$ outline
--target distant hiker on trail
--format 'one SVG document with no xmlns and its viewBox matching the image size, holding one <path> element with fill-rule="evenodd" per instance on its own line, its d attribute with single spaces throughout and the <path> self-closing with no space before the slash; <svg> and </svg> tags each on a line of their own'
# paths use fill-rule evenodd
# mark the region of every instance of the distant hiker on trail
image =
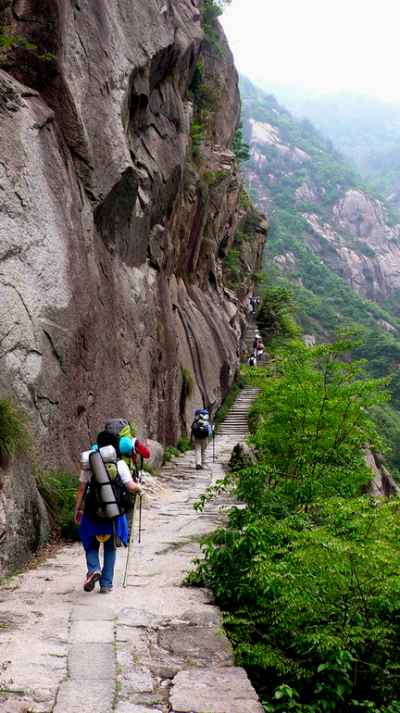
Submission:
<svg viewBox="0 0 400 713">
<path fill-rule="evenodd" d="M 261 337 L 257 331 L 253 342 L 253 353 L 254 357 L 257 357 L 258 347 L 258 346 L 261 341 Z"/>
<path fill-rule="evenodd" d="M 255 307 L 256 301 L 254 297 L 252 297 L 254 296 L 250 297 L 250 304 L 252 308 L 252 313 L 255 313 Z"/>
<path fill-rule="evenodd" d="M 247 363 L 248 366 L 256 366 L 257 362 L 257 360 L 255 356 L 253 355 L 251 355 L 248 360 Z"/>
<path fill-rule="evenodd" d="M 114 441 L 114 445 L 103 445 L 107 439 L 103 430 L 98 437 L 98 443 L 91 450 L 81 454 L 79 468 L 80 472 L 79 485 L 75 510 L 75 521 L 79 526 L 79 532 L 86 555 L 87 567 L 87 574 L 83 587 L 88 593 L 94 589 L 96 582 L 100 582 L 100 593 L 110 593 L 113 588 L 113 580 L 116 557 L 116 542 L 118 537 L 126 546 L 128 539 L 128 527 L 125 512 L 130 506 L 128 494 L 143 493 L 142 486 L 132 478 L 129 462 L 135 455 L 135 451 L 146 458 L 150 458 L 150 451 L 137 439 L 133 440 L 127 436 L 120 438 L 118 442 Z M 104 549 L 104 558 L 103 569 L 100 565 L 99 550 L 102 541 Z M 84 502 L 84 513 L 81 507 Z"/>
<path fill-rule="evenodd" d="M 262 342 L 260 341 L 258 342 L 257 353 L 257 357 L 258 361 L 261 361 L 262 359 L 264 346 Z"/>
<path fill-rule="evenodd" d="M 195 418 L 192 425 L 191 431 L 190 442 L 194 442 L 195 454 L 195 461 L 196 469 L 199 470 L 204 468 L 206 464 L 206 460 L 205 455 L 208 443 L 209 436 L 212 435 L 213 431 L 209 422 L 209 415 L 207 410 L 203 409 L 200 409 L 195 412 Z"/>
</svg>

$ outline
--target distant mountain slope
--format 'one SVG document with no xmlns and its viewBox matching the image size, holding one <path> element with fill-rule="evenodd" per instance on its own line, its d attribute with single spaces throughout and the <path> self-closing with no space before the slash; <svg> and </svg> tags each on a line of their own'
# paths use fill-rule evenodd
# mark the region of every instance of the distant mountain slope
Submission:
<svg viewBox="0 0 400 713">
<path fill-rule="evenodd" d="M 293 272 L 297 262 L 293 252 L 293 242 L 300 238 L 327 267 L 345 280 L 356 292 L 381 305 L 400 288 L 400 224 L 395 213 L 373 194 L 361 177 L 348 166 L 308 120 L 296 121 L 284 107 L 280 106 L 272 95 L 268 95 L 255 88 L 248 80 L 242 80 L 241 87 L 246 136 L 251 146 L 252 159 L 246 170 L 248 183 L 259 206 L 267 214 L 274 212 L 275 235 L 274 256 L 287 272 Z"/>
<path fill-rule="evenodd" d="M 241 89 L 245 135 L 251 146 L 251 159 L 245 166 L 246 180 L 249 192 L 257 207 L 267 214 L 271 223 L 265 258 L 264 270 L 270 278 L 293 289 L 295 300 L 300 307 L 298 318 L 304 329 L 322 339 L 330 339 L 338 329 L 359 327 L 363 342 L 353 356 L 368 358 L 370 373 L 374 376 L 392 375 L 392 405 L 400 411 L 400 225 L 389 207 L 370 192 L 363 179 L 347 165 L 309 121 L 298 122 L 271 96 L 254 87 L 248 80 L 241 79 Z M 378 415 L 392 431 L 394 445 L 400 428 L 400 415 L 393 411 Z M 400 470 L 400 450 L 394 467 Z"/>
<path fill-rule="evenodd" d="M 369 96 L 352 94 L 345 92 L 335 93 L 330 95 L 277 84 L 261 83 L 262 89 L 271 92 L 298 118 L 308 117 L 323 135 L 330 139 L 346 160 L 360 173 L 371 180 L 379 191 L 395 205 L 400 206 L 400 104 L 379 101 Z"/>
</svg>

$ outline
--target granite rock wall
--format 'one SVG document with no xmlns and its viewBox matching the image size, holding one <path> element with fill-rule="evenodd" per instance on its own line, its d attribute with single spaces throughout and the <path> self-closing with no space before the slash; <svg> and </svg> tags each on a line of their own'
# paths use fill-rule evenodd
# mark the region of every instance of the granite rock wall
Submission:
<svg viewBox="0 0 400 713">
<path fill-rule="evenodd" d="M 0 397 L 13 400 L 30 418 L 39 461 L 46 467 L 74 468 L 79 452 L 89 446 L 109 416 L 135 418 L 140 424 L 141 436 L 172 445 L 189 426 L 193 408 L 204 405 L 215 413 L 237 374 L 245 328 L 244 307 L 252 287 L 251 272 L 259 269 L 268 226 L 262 222 L 247 259 L 248 269 L 238 297 L 224 286 L 222 262 L 246 213 L 239 203 L 243 180 L 230 146 L 241 113 L 236 71 L 225 39 L 217 23 L 222 54 L 204 42 L 199 0 L 120 0 L 113 4 L 95 0 L 1 0 L 0 22 L 38 46 L 35 52 L 17 44 L 0 58 Z M 199 61 L 215 79 L 218 95 L 210 130 L 203 138 L 202 161 L 193 161 L 191 131 L 195 100 L 190 86 Z M 192 372 L 193 388 L 186 401 L 182 399 L 182 368 Z M 203 174 L 206 170 L 224 178 L 211 190 L 205 190 Z M 23 478 L 18 464 L 3 472 L 5 478 Z M 42 59 L 44 52 L 51 52 L 57 59 Z"/>
</svg>

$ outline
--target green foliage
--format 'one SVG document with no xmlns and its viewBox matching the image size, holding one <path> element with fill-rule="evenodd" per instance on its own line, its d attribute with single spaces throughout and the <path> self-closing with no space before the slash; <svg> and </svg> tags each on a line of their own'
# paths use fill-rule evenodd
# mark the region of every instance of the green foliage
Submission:
<svg viewBox="0 0 400 713">
<path fill-rule="evenodd" d="M 56 55 L 46 52 L 40 55 L 37 54 L 37 45 L 31 43 L 24 37 L 18 34 L 12 26 L 0 26 L 0 50 L 6 53 L 15 50 L 20 47 L 36 54 L 39 59 L 43 59 L 47 61 L 54 61 L 58 59 Z"/>
<path fill-rule="evenodd" d="M 222 50 L 218 40 L 218 33 L 215 27 L 214 21 L 222 14 L 226 6 L 230 4 L 231 0 L 202 0 L 201 4 L 202 16 L 202 26 L 205 36 L 205 40 L 207 44 L 221 54 Z"/>
<path fill-rule="evenodd" d="M 194 448 L 190 441 L 189 437 L 185 434 L 182 434 L 179 438 L 177 442 L 177 449 L 181 452 L 183 453 Z"/>
<path fill-rule="evenodd" d="M 299 335 L 299 329 L 293 319 L 290 319 L 289 315 L 297 310 L 292 298 L 292 291 L 282 287 L 275 287 L 277 288 L 265 290 L 261 304 L 257 313 L 257 323 L 266 342 L 279 337 L 292 338 Z"/>
<path fill-rule="evenodd" d="M 0 469 L 5 467 L 10 463 L 19 455 L 27 455 L 31 442 L 31 438 L 28 428 L 28 422 L 26 417 L 14 404 L 9 401 L 4 399 L 0 399 Z"/>
<path fill-rule="evenodd" d="M 194 118 L 191 125 L 191 129 L 190 133 L 192 145 L 192 153 L 193 157 L 201 158 L 201 146 L 203 138 L 203 132 L 204 130 L 202 125 L 198 123 Z"/>
<path fill-rule="evenodd" d="M 346 363 L 339 357 L 357 345 L 345 335 L 330 345 L 321 345 L 312 350 L 299 342 L 285 349 L 277 350 L 275 355 L 283 362 L 283 374 L 272 378 L 263 379 L 261 387 L 262 411 L 271 415 L 260 421 L 257 432 L 250 440 L 261 454 L 260 461 L 266 464 L 271 471 L 276 470 L 286 475 L 269 477 L 269 484 L 294 496 L 297 501 L 311 502 L 317 496 L 327 495 L 355 496 L 370 478 L 370 472 L 362 458 L 366 441 L 380 449 L 383 445 L 366 410 L 377 403 L 385 403 L 390 396 L 381 388 L 387 385 L 388 379 L 373 380 L 365 378 L 364 361 Z"/>
<path fill-rule="evenodd" d="M 349 363 L 347 353 L 355 346 L 350 336 L 342 335 L 333 344 L 312 349 L 296 343 L 290 349 L 278 350 L 282 374 L 270 377 L 262 369 L 254 373 L 254 381 L 261 389 L 256 430 L 250 441 L 259 455 L 258 463 L 241 469 L 217 484 L 196 505 L 201 509 L 209 496 L 232 487 L 238 503 L 247 504 L 232 508 L 226 528 L 218 528 L 202 542 L 204 560 L 197 560 L 197 571 L 188 577 L 190 582 L 211 588 L 224 613 L 224 626 L 234 645 L 237 664 L 245 666 L 264 703 L 265 712 L 293 710 L 312 713 L 354 711 L 360 707 L 381 713 L 399 710 L 400 694 L 398 639 L 400 635 L 400 523 L 397 498 L 381 504 L 366 495 L 359 496 L 372 476 L 362 457 L 366 441 L 381 449 L 381 443 L 367 410 L 386 401 L 385 380 L 374 381 L 366 377 L 362 363 Z"/>
<path fill-rule="evenodd" d="M 249 197 L 246 191 L 242 189 L 240 196 L 240 208 L 247 208 L 252 205 L 252 202 Z"/>
<path fill-rule="evenodd" d="M 229 176 L 230 172 L 227 170 L 220 170 L 216 172 L 210 170 L 206 170 L 202 175 L 203 182 L 206 186 L 207 191 L 211 191 L 219 185 Z"/>
<path fill-rule="evenodd" d="M 76 475 L 72 475 L 64 471 L 52 471 L 48 472 L 39 472 L 36 476 L 37 489 L 43 498 L 50 521 L 54 536 L 70 540 L 79 540 L 78 536 L 77 527 L 74 521 L 74 512 L 79 483 Z"/>
<path fill-rule="evenodd" d="M 9 52 L 19 47 L 23 47 L 25 49 L 31 51 L 37 51 L 37 46 L 31 43 L 24 37 L 16 33 L 13 27 L 9 26 L 0 26 L 0 46 L 5 52 Z"/>
<path fill-rule="evenodd" d="M 180 450 L 171 446 L 165 446 L 163 451 L 163 455 L 162 462 L 164 464 L 170 462 L 172 462 L 173 458 L 180 455 Z"/>
<path fill-rule="evenodd" d="M 236 156 L 237 162 L 239 166 L 241 162 L 249 161 L 250 157 L 250 145 L 244 141 L 243 130 L 243 121 L 240 121 L 239 125 L 235 133 L 232 144 L 232 149 Z"/>
<path fill-rule="evenodd" d="M 197 164 L 201 164 L 202 158 L 201 146 L 203 141 L 211 135 L 213 126 L 213 118 L 220 107 L 220 98 L 221 92 L 219 83 L 215 76 L 209 73 L 205 74 L 202 62 L 197 62 L 189 89 L 192 96 L 194 104 L 194 113 L 191 125 L 191 135 L 192 157 Z"/>
<path fill-rule="evenodd" d="M 241 271 L 241 250 L 236 249 L 232 246 L 229 250 L 224 260 L 223 266 L 225 275 L 227 275 L 227 282 L 230 288 L 235 291 L 240 281 Z"/>
</svg>

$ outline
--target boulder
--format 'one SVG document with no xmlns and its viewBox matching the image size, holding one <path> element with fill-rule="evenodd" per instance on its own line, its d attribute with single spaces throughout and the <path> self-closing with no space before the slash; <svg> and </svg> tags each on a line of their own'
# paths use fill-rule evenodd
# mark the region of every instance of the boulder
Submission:
<svg viewBox="0 0 400 713">
<path fill-rule="evenodd" d="M 151 455 L 150 459 L 146 460 L 146 464 L 153 469 L 159 469 L 161 466 L 163 458 L 164 447 L 159 443 L 155 440 L 147 439 L 146 444 L 149 450 Z"/>
</svg>

